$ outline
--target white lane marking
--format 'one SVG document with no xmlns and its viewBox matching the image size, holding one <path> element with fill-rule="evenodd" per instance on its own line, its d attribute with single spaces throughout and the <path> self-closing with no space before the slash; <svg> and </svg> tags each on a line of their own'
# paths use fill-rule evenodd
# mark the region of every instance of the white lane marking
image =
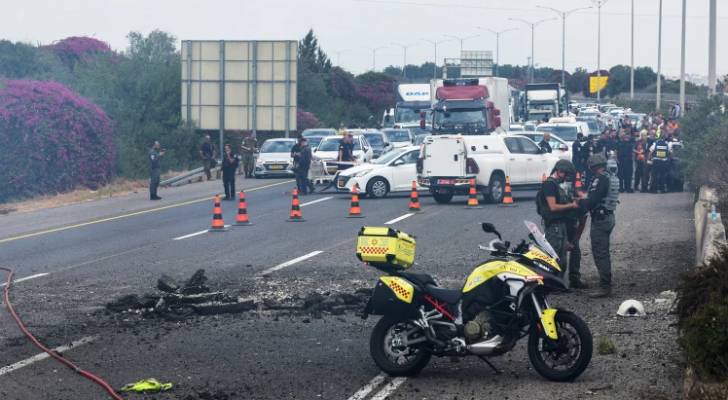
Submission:
<svg viewBox="0 0 728 400">
<path fill-rule="evenodd" d="M 34 356 L 10 365 L 0 368 L 0 376 L 4 375 L 50 357 L 47 353 L 41 353 Z M 73 342 L 68 345 L 58 347 L 52 350 L 57 353 L 62 353 L 82 345 L 87 344 L 97 339 L 97 336 L 89 336 Z"/>
<path fill-rule="evenodd" d="M 304 207 L 310 205 L 311 205 L 325 201 L 330 200 L 334 198 L 333 196 L 327 196 L 329 197 L 325 197 L 315 200 L 301 204 L 300 207 Z"/>
<path fill-rule="evenodd" d="M 406 378 L 402 377 L 399 377 L 394 379 L 386 385 L 383 389 L 369 400 L 384 400 L 396 390 L 400 385 L 406 381 Z"/>
<path fill-rule="evenodd" d="M 323 253 L 323 251 L 319 251 L 317 250 L 302 256 L 283 263 L 268 269 L 262 272 L 261 275 L 267 275 L 271 273 L 282 269 L 311 258 L 319 254 Z"/>
<path fill-rule="evenodd" d="M 380 374 L 374 377 L 370 382 L 355 393 L 350 397 L 346 400 L 362 400 L 368 395 L 383 382 L 386 376 L 384 373 L 380 373 Z"/>
<path fill-rule="evenodd" d="M 174 238 L 173 240 L 177 241 L 178 240 L 182 240 L 196 236 L 204 234 L 208 232 L 208 230 L 204 230 L 197 232 L 181 236 Z"/>
<path fill-rule="evenodd" d="M 39 273 L 33 275 L 21 278 L 15 279 L 13 280 L 13 284 L 33 279 L 46 276 L 50 274 L 48 273 Z M 1 285 L 0 283 L 0 287 L 4 287 L 7 283 L 2 283 Z"/>
<path fill-rule="evenodd" d="M 386 222 L 385 223 L 386 225 L 390 225 L 396 223 L 412 216 L 415 213 L 408 213 L 406 214 L 401 216 Z"/>
<path fill-rule="evenodd" d="M 205 230 L 174 238 L 173 240 L 177 241 L 178 240 L 182 240 L 193 237 L 201 235 L 209 232 L 209 230 Z M 232 225 L 224 225 L 225 228 L 228 228 Z"/>
</svg>

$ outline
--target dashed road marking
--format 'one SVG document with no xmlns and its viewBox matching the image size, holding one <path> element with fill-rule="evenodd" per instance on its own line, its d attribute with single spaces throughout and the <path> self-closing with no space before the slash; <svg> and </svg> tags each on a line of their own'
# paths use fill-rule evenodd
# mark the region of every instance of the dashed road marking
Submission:
<svg viewBox="0 0 728 400">
<path fill-rule="evenodd" d="M 415 213 L 408 213 L 406 214 L 401 216 L 386 222 L 384 223 L 387 225 L 395 224 L 396 223 L 412 216 Z"/>
<path fill-rule="evenodd" d="M 10 365 L 0 368 L 0 376 L 2 376 L 9 373 L 50 357 L 47 353 L 41 353 L 34 356 Z M 57 353 L 62 353 L 93 341 L 98 338 L 95 336 L 89 336 L 73 342 L 68 345 L 58 347 L 52 350 Z"/>
<path fill-rule="evenodd" d="M 406 381 L 406 378 L 402 377 L 398 377 L 389 382 L 385 387 L 369 400 L 384 400 L 396 390 L 400 385 Z"/>
<path fill-rule="evenodd" d="M 324 252 L 317 250 L 297 258 L 291 260 L 270 268 L 262 272 L 261 275 L 267 275 L 271 273 L 293 265 L 300 262 L 314 257 L 319 254 Z"/>
<path fill-rule="evenodd" d="M 325 201 L 330 200 L 334 198 L 333 196 L 327 196 L 329 197 L 324 197 L 319 199 L 304 203 L 301 204 L 300 207 L 304 207 L 310 205 L 316 204 Z"/>
<path fill-rule="evenodd" d="M 33 279 L 43 277 L 49 275 L 49 273 L 40 273 L 32 275 L 26 277 L 15 279 L 13 280 L 13 284 Z M 2 283 L 1 285 L 0 283 L 0 287 L 4 287 L 7 283 Z"/>
<path fill-rule="evenodd" d="M 209 196 L 203 198 L 191 200 L 150 209 L 138 211 L 126 214 L 105 218 L 69 225 L 31 233 L 23 234 L 11 237 L 0 239 L 0 244 L 4 243 L 33 237 L 73 229 L 101 223 L 113 221 L 135 216 L 142 215 L 154 212 L 207 201 L 214 197 Z M 246 193 L 257 191 L 293 182 L 293 179 L 272 184 L 253 188 L 246 190 Z"/>
<path fill-rule="evenodd" d="M 174 238 L 172 239 L 176 241 L 181 240 L 197 236 L 202 235 L 209 232 L 209 230 L 208 229 L 200 231 Z M 232 225 L 224 225 L 224 228 L 228 228 Z"/>
<path fill-rule="evenodd" d="M 371 393 L 371 392 L 382 384 L 386 376 L 384 373 L 380 373 L 380 374 L 374 377 L 368 384 L 364 386 L 346 400 L 362 400 Z"/>
</svg>

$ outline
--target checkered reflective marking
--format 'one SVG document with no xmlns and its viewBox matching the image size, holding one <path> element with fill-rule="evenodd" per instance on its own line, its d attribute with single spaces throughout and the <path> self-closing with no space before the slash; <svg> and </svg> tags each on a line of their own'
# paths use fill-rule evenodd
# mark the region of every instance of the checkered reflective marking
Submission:
<svg viewBox="0 0 728 400">
<path fill-rule="evenodd" d="M 413 299 L 414 291 L 414 287 L 410 283 L 403 279 L 397 277 L 385 276 L 380 278 L 389 288 L 393 290 L 397 298 L 407 303 L 411 303 Z"/>
</svg>

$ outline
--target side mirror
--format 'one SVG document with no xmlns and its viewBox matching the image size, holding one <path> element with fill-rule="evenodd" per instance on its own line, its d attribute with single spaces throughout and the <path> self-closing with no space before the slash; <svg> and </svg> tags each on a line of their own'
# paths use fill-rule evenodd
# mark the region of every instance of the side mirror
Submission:
<svg viewBox="0 0 728 400">
<path fill-rule="evenodd" d="M 491 223 L 490 223 L 485 222 L 481 224 L 483 231 L 487 233 L 491 233 L 497 235 L 500 240 L 502 240 L 501 234 L 496 230 L 495 226 Z"/>
</svg>

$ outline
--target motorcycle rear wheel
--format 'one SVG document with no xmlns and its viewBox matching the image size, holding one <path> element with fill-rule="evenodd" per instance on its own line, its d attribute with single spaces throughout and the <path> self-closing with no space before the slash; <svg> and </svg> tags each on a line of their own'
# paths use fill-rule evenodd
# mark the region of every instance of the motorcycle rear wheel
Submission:
<svg viewBox="0 0 728 400">
<path fill-rule="evenodd" d="M 592 357 L 593 346 L 591 333 L 586 323 L 578 316 L 570 312 L 558 311 L 555 317 L 559 337 L 555 344 L 549 339 L 545 339 L 537 329 L 532 329 L 528 341 L 528 352 L 530 361 L 534 368 L 540 375 L 549 380 L 561 382 L 572 381 L 581 375 L 587 367 Z"/>
<path fill-rule="evenodd" d="M 382 371 L 392 376 L 410 376 L 417 375 L 428 363 L 432 354 L 420 346 L 403 346 L 397 341 L 401 341 L 402 333 L 415 328 L 415 325 L 410 321 L 404 320 L 397 318 L 386 316 L 380 319 L 374 328 L 370 340 L 370 353 L 374 361 Z"/>
</svg>

